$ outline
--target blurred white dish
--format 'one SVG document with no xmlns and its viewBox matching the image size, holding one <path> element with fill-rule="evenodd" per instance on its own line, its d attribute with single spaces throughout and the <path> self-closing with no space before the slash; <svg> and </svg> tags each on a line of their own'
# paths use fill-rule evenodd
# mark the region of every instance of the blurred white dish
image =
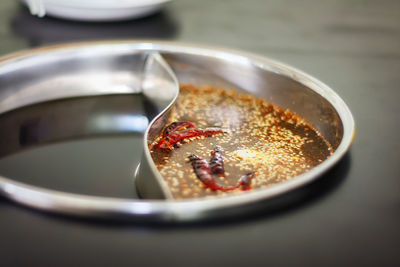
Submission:
<svg viewBox="0 0 400 267">
<path fill-rule="evenodd" d="M 138 18 L 146 16 L 156 12 L 171 0 L 23 0 L 29 8 L 31 13 L 40 17 L 47 15 L 66 19 L 86 21 L 109 21 L 129 19 Z"/>
</svg>

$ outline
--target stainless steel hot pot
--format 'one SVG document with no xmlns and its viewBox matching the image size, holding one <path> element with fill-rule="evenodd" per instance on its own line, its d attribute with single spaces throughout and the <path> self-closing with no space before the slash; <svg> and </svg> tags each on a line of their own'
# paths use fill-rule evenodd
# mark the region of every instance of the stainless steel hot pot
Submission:
<svg viewBox="0 0 400 267">
<path fill-rule="evenodd" d="M 143 104 L 141 98 L 149 93 L 147 105 L 153 106 L 153 112 L 140 112 L 150 106 L 140 106 L 138 113 L 147 118 L 148 124 L 136 127 L 134 134 L 142 139 L 140 147 L 133 147 L 132 152 L 144 155 L 136 172 L 137 178 L 136 185 L 144 199 L 127 199 L 91 196 L 53 190 L 15 181 L 12 177 L 0 177 L 0 193 L 15 202 L 41 210 L 71 215 L 143 221 L 177 222 L 221 218 L 241 215 L 259 210 L 272 199 L 312 182 L 333 166 L 345 155 L 351 144 L 355 129 L 353 117 L 347 105 L 331 88 L 314 78 L 294 68 L 273 60 L 247 53 L 218 48 L 170 42 L 138 41 L 111 41 L 59 45 L 25 51 L 0 58 L 0 111 L 2 116 L 28 105 L 74 97 L 89 97 L 95 95 L 126 94 L 137 99 L 137 103 Z M 176 98 L 176 82 L 198 85 L 207 85 L 251 93 L 285 109 L 289 109 L 309 122 L 331 143 L 335 151 L 332 156 L 311 170 L 288 181 L 266 188 L 255 189 L 239 195 L 209 199 L 173 200 L 166 193 L 166 186 L 152 161 L 146 144 L 160 128 Z M 38 136 L 29 146 L 71 138 L 98 134 L 98 129 L 83 127 L 73 121 L 68 123 L 68 127 L 55 126 L 53 132 L 44 137 Z M 21 130 L 21 123 L 17 121 L 6 129 L 0 129 L 0 157 L 28 148 L 16 138 Z M 156 70 L 149 75 L 144 72 L 149 55 L 156 58 Z M 152 94 L 154 88 L 167 88 L 169 95 L 163 99 L 156 99 L 158 94 Z"/>
</svg>

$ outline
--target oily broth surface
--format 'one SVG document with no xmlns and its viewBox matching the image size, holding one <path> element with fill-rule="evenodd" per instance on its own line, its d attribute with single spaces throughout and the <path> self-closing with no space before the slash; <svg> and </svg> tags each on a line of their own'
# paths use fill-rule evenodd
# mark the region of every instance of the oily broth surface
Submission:
<svg viewBox="0 0 400 267">
<path fill-rule="evenodd" d="M 153 159 L 159 171 L 167 183 L 172 194 L 175 199 L 193 198 L 220 195 L 242 193 L 241 188 L 230 192 L 213 191 L 205 187 L 195 174 L 191 164 L 188 160 L 188 156 L 192 154 L 210 160 L 211 152 L 217 144 L 222 148 L 225 161 L 225 177 L 214 177 L 218 184 L 229 186 L 235 185 L 240 177 L 250 172 L 256 172 L 251 184 L 251 188 L 266 187 L 292 178 L 310 169 L 323 161 L 332 154 L 332 149 L 329 143 L 314 128 L 299 117 L 288 111 L 284 111 L 262 99 L 232 91 L 210 87 L 197 87 L 189 85 L 183 85 L 175 107 L 171 114 L 169 122 L 180 121 L 189 121 L 195 123 L 198 128 L 217 127 L 230 130 L 228 133 L 192 141 L 170 151 L 160 149 L 151 151 Z"/>
</svg>

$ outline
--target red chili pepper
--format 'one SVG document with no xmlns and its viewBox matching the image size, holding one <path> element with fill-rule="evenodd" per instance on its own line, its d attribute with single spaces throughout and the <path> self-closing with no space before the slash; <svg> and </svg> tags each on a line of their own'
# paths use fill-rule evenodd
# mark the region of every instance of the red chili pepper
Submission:
<svg viewBox="0 0 400 267">
<path fill-rule="evenodd" d="M 218 184 L 215 180 L 212 173 L 210 166 L 206 160 L 195 155 L 190 155 L 189 159 L 192 164 L 192 166 L 197 177 L 205 186 L 209 188 L 213 191 L 217 191 L 217 190 L 225 192 L 231 191 L 237 189 L 241 187 L 242 190 L 250 190 L 251 180 L 254 176 L 254 173 L 249 173 L 240 177 L 237 184 L 234 186 L 223 186 Z"/>
<path fill-rule="evenodd" d="M 211 170 L 207 161 L 195 155 L 191 155 L 190 157 L 189 155 L 189 160 L 190 160 L 195 173 L 198 178 L 204 185 L 212 190 L 212 191 L 221 190 L 222 188 L 221 186 L 217 184 L 212 176 Z"/>
<path fill-rule="evenodd" d="M 169 135 L 176 131 L 180 131 L 189 128 L 196 128 L 195 124 L 194 124 L 190 122 L 174 122 L 165 127 L 165 128 L 162 135 L 164 137 Z"/>
<path fill-rule="evenodd" d="M 176 126 L 170 128 L 175 129 L 175 130 L 162 138 L 154 147 L 154 149 L 172 149 L 172 147 L 179 147 L 179 142 L 183 140 L 188 138 L 204 136 L 205 137 L 207 137 L 226 132 L 221 129 L 217 128 L 209 128 L 202 130 L 195 127 L 184 129 L 184 127 Z M 193 125 L 195 124 L 190 123 L 185 124 L 188 125 Z M 178 130 L 179 128 L 183 128 L 183 130 Z M 168 128 L 170 125 L 166 127 Z M 165 134 L 165 129 L 164 132 Z"/>
<path fill-rule="evenodd" d="M 222 149 L 220 146 L 216 146 L 212 152 L 211 151 L 211 156 L 210 165 L 212 173 L 219 176 L 220 177 L 224 177 L 224 158 L 222 154 Z"/>
<path fill-rule="evenodd" d="M 247 190 L 251 189 L 251 181 L 254 177 L 254 172 L 251 172 L 244 175 L 239 178 L 237 186 L 241 186 L 242 188 L 242 190 Z"/>
</svg>

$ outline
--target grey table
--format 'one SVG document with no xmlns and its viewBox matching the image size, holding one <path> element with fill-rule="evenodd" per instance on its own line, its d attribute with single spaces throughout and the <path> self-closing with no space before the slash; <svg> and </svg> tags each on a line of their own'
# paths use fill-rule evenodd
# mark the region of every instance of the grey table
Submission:
<svg viewBox="0 0 400 267">
<path fill-rule="evenodd" d="M 400 266 L 400 147 L 399 143 L 400 57 L 400 0 L 347 0 L 329 1 L 307 0 L 268 1 L 256 0 L 208 1 L 176 0 L 164 11 L 153 16 L 135 21 L 96 24 L 71 22 L 48 18 L 41 19 L 30 16 L 27 10 L 14 0 L 0 1 L 0 55 L 36 46 L 71 41 L 130 38 L 137 39 L 163 39 L 215 45 L 248 51 L 276 59 L 302 69 L 328 84 L 347 102 L 356 119 L 357 135 L 350 152 L 337 166 L 321 179 L 290 196 L 291 200 L 253 216 L 235 221 L 174 226 L 127 224 L 83 220 L 40 213 L 14 204 L 5 199 L 0 199 L 0 265 L 5 266 L 35 265 L 40 266 L 229 266 Z M 41 156 L 32 158 L 29 165 L 38 166 Z M 11 162 L 6 167 L 18 169 L 18 162 Z"/>
</svg>

